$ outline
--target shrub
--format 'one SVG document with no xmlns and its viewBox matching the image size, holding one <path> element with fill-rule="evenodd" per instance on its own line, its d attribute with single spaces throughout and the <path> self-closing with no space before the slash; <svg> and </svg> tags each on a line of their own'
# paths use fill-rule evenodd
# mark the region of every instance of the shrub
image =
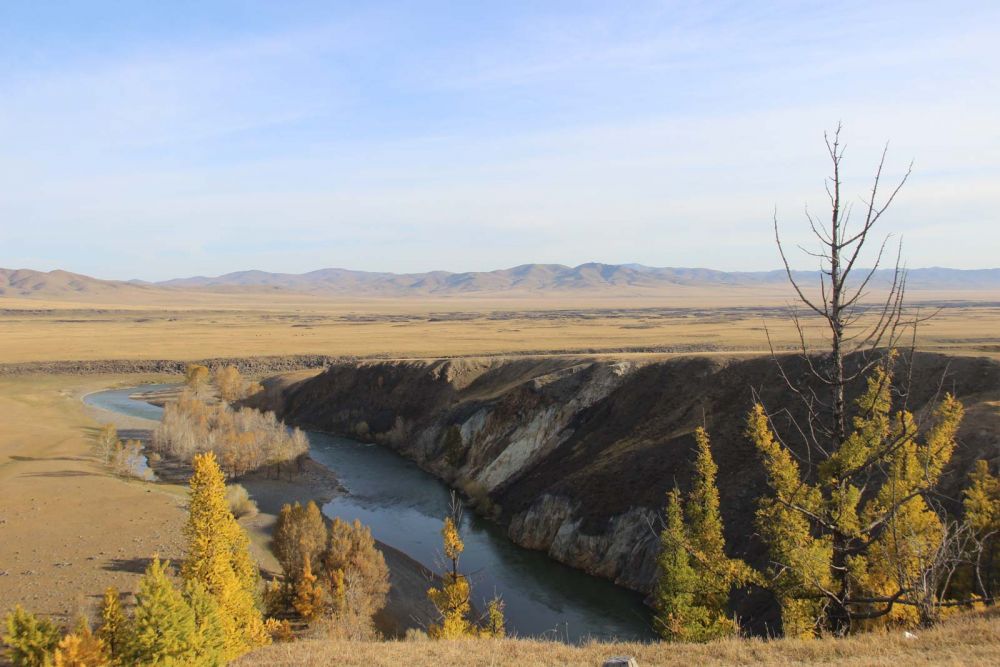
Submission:
<svg viewBox="0 0 1000 667">
<path fill-rule="evenodd" d="M 500 509 L 499 505 L 495 504 L 490 497 L 486 488 L 482 483 L 475 480 L 466 480 L 460 484 L 463 492 L 469 500 L 473 507 L 479 514 L 489 517 L 495 517 L 499 515 Z"/>
<path fill-rule="evenodd" d="M 456 425 L 452 425 L 446 431 L 443 440 L 443 448 L 447 462 L 453 467 L 458 468 L 464 463 L 466 456 L 466 452 L 460 428 Z"/>
<path fill-rule="evenodd" d="M 60 639 L 60 632 L 54 623 L 26 611 L 19 605 L 5 619 L 6 634 L 2 637 L 3 641 L 10 649 L 10 656 L 14 667 L 42 667 L 50 658 Z"/>
<path fill-rule="evenodd" d="M 226 500 L 230 510 L 235 518 L 240 518 L 244 516 L 255 516 L 258 512 L 258 508 L 255 502 L 250 497 L 248 492 L 245 487 L 239 484 L 235 484 L 226 486 Z"/>
<path fill-rule="evenodd" d="M 129 440 L 124 443 L 120 441 L 116 443 L 112 459 L 112 465 L 116 474 L 124 478 L 144 478 L 143 465 L 144 460 L 142 444 L 136 440 Z"/>
</svg>

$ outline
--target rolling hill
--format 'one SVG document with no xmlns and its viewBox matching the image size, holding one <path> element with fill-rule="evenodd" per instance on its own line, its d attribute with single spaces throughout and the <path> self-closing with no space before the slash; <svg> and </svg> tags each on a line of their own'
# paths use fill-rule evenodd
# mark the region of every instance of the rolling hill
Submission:
<svg viewBox="0 0 1000 667">
<path fill-rule="evenodd" d="M 785 272 L 781 270 L 757 272 L 728 272 L 698 268 L 662 268 L 631 264 L 586 263 L 573 267 L 556 264 L 527 264 L 507 269 L 482 272 L 457 272 L 437 271 L 403 274 L 328 268 L 301 274 L 273 273 L 255 270 L 235 272 L 215 277 L 196 276 L 153 283 L 138 281 L 108 281 L 63 271 L 42 272 L 25 269 L 16 270 L 0 269 L 0 296 L 24 298 L 135 300 L 181 294 L 287 293 L 324 297 L 396 297 L 522 294 L 541 296 L 549 294 L 636 294 L 653 296 L 686 288 L 725 289 L 782 289 L 787 286 Z M 934 267 L 909 270 L 908 285 L 909 290 L 960 291 L 1000 291 L 1000 269 L 963 270 Z M 880 270 L 871 284 L 875 288 L 888 285 L 892 271 Z M 812 272 L 797 272 L 797 276 L 807 285 L 815 282 L 817 275 Z"/>
</svg>

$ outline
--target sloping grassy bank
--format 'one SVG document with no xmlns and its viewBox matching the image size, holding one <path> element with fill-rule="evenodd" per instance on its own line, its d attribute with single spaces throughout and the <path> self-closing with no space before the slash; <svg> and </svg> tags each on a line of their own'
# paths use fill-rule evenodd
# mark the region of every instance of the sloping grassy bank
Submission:
<svg viewBox="0 0 1000 667">
<path fill-rule="evenodd" d="M 971 613 L 958 616 L 932 629 L 917 632 L 911 639 L 901 631 L 871 633 L 842 639 L 725 640 L 706 644 L 667 644 L 594 643 L 577 646 L 545 641 L 509 639 L 501 640 L 352 642 L 309 640 L 269 646 L 243 657 L 234 664 L 244 667 L 318 666 L 322 665 L 436 667 L 440 665 L 486 666 L 505 665 L 567 666 L 574 665 L 600 665 L 611 656 L 633 656 L 640 666 L 697 665 L 701 667 L 741 664 L 785 665 L 824 664 L 898 667 L 902 665 L 977 665 L 1000 664 L 1000 613 L 995 609 L 985 613 Z"/>
</svg>

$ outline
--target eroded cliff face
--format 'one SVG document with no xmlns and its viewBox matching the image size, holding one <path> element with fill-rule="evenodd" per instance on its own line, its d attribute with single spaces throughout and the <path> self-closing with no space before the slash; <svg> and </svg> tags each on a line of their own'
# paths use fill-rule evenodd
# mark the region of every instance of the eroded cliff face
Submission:
<svg viewBox="0 0 1000 667">
<path fill-rule="evenodd" d="M 685 491 L 690 481 L 694 449 L 693 430 L 703 423 L 712 435 L 727 543 L 732 552 L 762 566 L 764 549 L 754 538 L 753 518 L 757 497 L 765 490 L 764 476 L 753 449 L 741 433 L 755 390 L 766 405 L 793 405 L 771 358 L 690 357 L 652 363 L 563 358 L 336 363 L 321 375 L 270 392 L 271 406 L 289 423 L 385 444 L 481 501 L 487 498 L 513 541 L 546 552 L 555 559 L 647 594 L 655 582 L 659 516 L 666 492 L 676 484 Z M 942 380 L 965 401 L 970 415 L 960 436 L 961 444 L 944 485 L 958 486 L 976 458 L 997 456 L 1000 413 L 994 402 L 1000 395 L 1000 364 L 984 359 L 918 355 L 914 363 L 910 407 L 918 409 L 932 399 Z M 801 362 L 789 357 L 784 370 L 793 377 L 804 374 Z M 448 448 L 448 432 L 458 430 L 461 445 Z"/>
</svg>

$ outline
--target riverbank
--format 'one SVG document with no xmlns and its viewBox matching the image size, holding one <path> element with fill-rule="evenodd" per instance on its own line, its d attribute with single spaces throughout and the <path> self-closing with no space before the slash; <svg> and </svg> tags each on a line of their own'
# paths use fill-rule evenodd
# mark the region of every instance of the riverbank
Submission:
<svg viewBox="0 0 1000 667">
<path fill-rule="evenodd" d="M 0 377 L 0 530 L 0 613 L 5 613 L 19 603 L 68 626 L 79 612 L 93 612 L 105 588 L 112 586 L 124 591 L 134 591 L 151 554 L 176 562 L 182 557 L 186 494 L 184 487 L 118 479 L 92 455 L 92 437 L 103 420 L 80 401 L 90 391 L 129 382 L 163 380 L 160 376 L 129 376 L 107 375 L 86 377 L 64 376 Z M 126 431 L 137 424 L 122 423 Z"/>
<path fill-rule="evenodd" d="M 313 500 L 322 507 L 336 496 L 347 494 L 347 490 L 340 484 L 335 471 L 311 458 L 305 458 L 294 471 L 284 470 L 279 477 L 266 470 L 257 471 L 232 481 L 244 486 L 258 507 L 258 514 L 239 520 L 250 536 L 254 554 L 263 573 L 268 578 L 281 575 L 281 570 L 270 549 L 270 541 L 277 515 L 284 504 L 298 502 L 304 504 Z M 435 620 L 435 611 L 427 599 L 426 590 L 434 581 L 434 575 L 425 567 L 399 550 L 376 540 L 376 546 L 382 551 L 390 570 L 390 591 L 386 607 L 376 616 L 376 628 L 386 637 L 401 637 L 408 628 L 424 628 Z M 114 423 L 125 436 L 145 442 L 149 440 L 157 421 L 89 405 L 88 409 L 104 423 Z M 190 473 L 190 466 L 168 459 L 162 459 L 151 464 L 160 484 L 184 485 Z M 161 407 L 165 399 L 176 394 L 173 388 L 160 388 L 149 391 L 128 391 L 128 399 Z M 120 397 L 115 397 L 114 404 L 122 408 Z"/>
</svg>

